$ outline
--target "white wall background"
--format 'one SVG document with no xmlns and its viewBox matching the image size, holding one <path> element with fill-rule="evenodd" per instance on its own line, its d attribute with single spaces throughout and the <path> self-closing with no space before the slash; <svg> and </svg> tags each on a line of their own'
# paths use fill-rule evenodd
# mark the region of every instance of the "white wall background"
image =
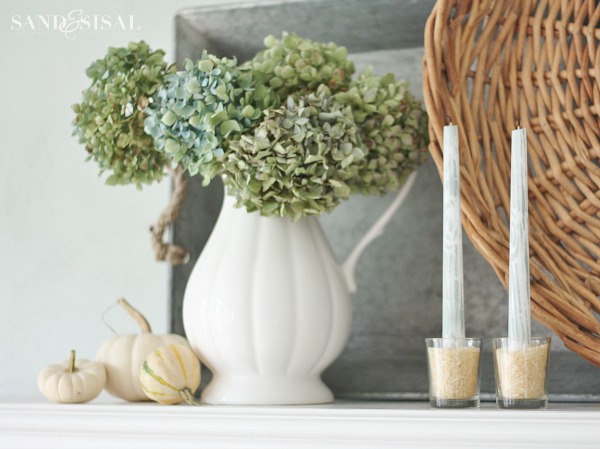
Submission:
<svg viewBox="0 0 600 449">
<path fill-rule="evenodd" d="M 150 246 L 148 229 L 168 200 L 169 182 L 138 190 L 134 187 L 107 187 L 93 162 L 85 163 L 85 150 L 71 134 L 73 114 L 69 106 L 79 100 L 81 91 L 90 84 L 84 72 L 92 61 L 103 56 L 108 46 L 124 46 L 128 41 L 144 39 L 154 48 L 164 48 L 170 61 L 174 56 L 174 14 L 183 7 L 222 3 L 217 0 L 109 0 L 101 2 L 87 2 L 71 0 L 5 0 L 0 3 L 0 53 L 2 57 L 0 72 L 0 333 L 0 394 L 38 394 L 35 382 L 38 371 L 45 365 L 63 360 L 73 347 L 81 357 L 94 358 L 99 345 L 112 335 L 101 319 L 102 312 L 120 296 L 124 296 L 145 313 L 157 333 L 168 329 L 168 267 L 163 263 L 155 262 Z M 141 30 L 134 35 L 124 35 L 113 32 L 78 36 L 72 41 L 59 34 L 16 35 L 10 31 L 12 15 L 66 14 L 75 9 L 82 9 L 86 14 L 133 15 Z M 106 317 L 122 333 L 136 332 L 135 326 L 114 310 Z"/>
</svg>

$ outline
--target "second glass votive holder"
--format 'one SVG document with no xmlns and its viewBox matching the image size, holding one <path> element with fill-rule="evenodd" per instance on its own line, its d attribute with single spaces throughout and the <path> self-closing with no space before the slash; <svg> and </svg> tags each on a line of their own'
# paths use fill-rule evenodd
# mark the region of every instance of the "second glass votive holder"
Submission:
<svg viewBox="0 0 600 449">
<path fill-rule="evenodd" d="M 499 338 L 493 339 L 493 352 L 496 386 L 496 400 L 498 408 L 514 408 L 531 409 L 547 407 L 547 377 L 551 337 L 534 337 L 523 341 L 506 338 Z"/>
<path fill-rule="evenodd" d="M 429 390 L 430 406 L 437 408 L 466 408 L 479 407 L 480 399 L 480 389 L 479 385 L 480 371 L 480 360 L 481 338 L 473 338 L 456 339 L 451 338 L 426 338 L 429 379 Z"/>
</svg>

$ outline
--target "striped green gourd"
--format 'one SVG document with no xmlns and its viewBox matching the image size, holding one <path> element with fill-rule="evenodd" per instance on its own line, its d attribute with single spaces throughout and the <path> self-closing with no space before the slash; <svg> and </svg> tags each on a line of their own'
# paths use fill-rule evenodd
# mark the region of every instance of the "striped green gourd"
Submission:
<svg viewBox="0 0 600 449">
<path fill-rule="evenodd" d="M 140 381 L 143 391 L 150 399 L 162 404 L 177 404 L 184 401 L 190 404 L 199 404 L 193 395 L 199 386 L 201 377 L 200 363 L 197 357 L 190 348 L 179 344 L 170 344 L 160 347 L 147 356 L 140 370 Z"/>
</svg>

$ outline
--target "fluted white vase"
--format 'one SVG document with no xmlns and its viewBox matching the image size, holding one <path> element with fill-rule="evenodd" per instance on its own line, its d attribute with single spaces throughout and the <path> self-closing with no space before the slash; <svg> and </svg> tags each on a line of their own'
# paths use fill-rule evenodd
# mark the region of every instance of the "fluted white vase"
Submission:
<svg viewBox="0 0 600 449">
<path fill-rule="evenodd" d="M 336 261 L 317 217 L 306 217 L 293 222 L 288 218 L 266 217 L 235 207 L 233 198 L 226 195 L 221 212 L 214 229 L 192 272 L 186 288 L 183 306 L 183 318 L 186 335 L 194 350 L 213 373 L 213 378 L 202 394 L 202 401 L 211 404 L 310 404 L 331 402 L 334 396 L 321 380 L 321 373 L 341 352 L 349 335 L 352 315 L 350 293 L 354 288 L 353 271 L 357 258 L 369 241 L 379 234 L 389 217 L 382 217 L 362 240 L 342 267 Z M 413 181 L 412 177 L 399 196 L 393 209 L 398 207 Z"/>
</svg>

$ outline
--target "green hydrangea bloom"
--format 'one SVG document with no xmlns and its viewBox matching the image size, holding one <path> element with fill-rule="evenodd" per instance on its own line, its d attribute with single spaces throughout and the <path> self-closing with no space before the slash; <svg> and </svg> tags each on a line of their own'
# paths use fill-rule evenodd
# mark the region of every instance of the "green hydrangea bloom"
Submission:
<svg viewBox="0 0 600 449">
<path fill-rule="evenodd" d="M 111 173 L 106 182 L 111 185 L 133 183 L 139 187 L 143 184 L 158 181 L 163 177 L 163 170 L 166 163 L 166 157 L 155 150 L 152 138 L 144 132 L 144 111 L 150 98 L 162 83 L 167 69 L 162 50 L 152 51 L 146 43 L 142 41 L 129 43 L 128 48 L 109 48 L 106 56 L 94 62 L 87 70 L 86 74 L 92 81 L 90 87 L 83 91 L 83 98 L 81 102 L 72 106 L 76 116 L 73 123 L 75 127 L 73 134 L 79 137 L 80 143 L 84 144 L 90 159 L 96 161 L 100 167 L 101 173 L 107 171 Z"/>
<path fill-rule="evenodd" d="M 280 40 L 271 35 L 265 38 L 264 43 L 267 48 L 259 53 L 250 61 L 245 64 L 254 71 L 259 84 L 267 85 L 275 90 L 281 100 L 285 101 L 289 94 L 298 93 L 308 94 L 315 91 L 322 83 L 334 91 L 343 89 L 349 85 L 354 71 L 354 64 L 347 59 L 347 51 L 345 47 L 340 47 L 333 43 L 319 43 L 291 34 L 284 33 Z"/>
<path fill-rule="evenodd" d="M 248 211 L 258 210 L 264 216 L 285 216 L 294 219 L 308 215 L 318 215 L 331 210 L 350 195 L 351 190 L 346 181 L 358 175 L 356 162 L 364 158 L 361 139 L 349 108 L 341 108 L 329 103 L 326 89 L 319 89 L 318 93 L 297 97 L 289 96 L 285 106 L 267 111 L 264 120 L 252 132 L 241 135 L 239 140 L 230 143 L 230 149 L 223 163 L 226 184 L 229 188 L 229 192 L 237 197 L 238 206 L 245 206 Z"/>
<path fill-rule="evenodd" d="M 346 91 L 333 95 L 332 102 L 351 107 L 354 119 L 363 138 L 366 155 L 359 168 L 358 175 L 350 184 L 353 192 L 369 195 L 383 194 L 397 189 L 405 180 L 408 175 L 422 164 L 426 158 L 426 149 L 428 142 L 428 118 L 420 102 L 410 94 L 408 86 L 405 82 L 398 82 L 393 74 L 388 74 L 382 77 L 375 76 L 371 70 L 367 70 L 351 83 L 350 88 Z"/>
<path fill-rule="evenodd" d="M 257 125 L 261 118 L 263 110 L 278 104 L 278 100 L 270 88 L 256 85 L 251 70 L 238 68 L 236 59 L 218 58 L 205 51 L 199 61 L 193 63 L 188 59 L 185 64 L 185 70 L 165 76 L 163 85 L 154 96 L 145 125 L 146 132 L 153 137 L 157 148 L 176 164 L 180 164 L 192 177 L 200 172 L 206 185 L 221 169 L 221 162 L 231 140 L 235 140 L 242 132 Z"/>
<path fill-rule="evenodd" d="M 93 83 L 83 94 L 83 101 L 75 106 L 75 133 L 102 171 L 109 171 L 108 184 L 147 183 L 161 179 L 165 164 L 181 165 L 192 175 L 201 174 L 205 185 L 216 175 L 223 176 L 230 193 L 236 196 L 239 205 L 267 216 L 298 217 L 328 212 L 352 193 L 381 194 L 397 189 L 409 174 L 423 162 L 428 141 L 427 116 L 421 105 L 409 92 L 406 84 L 397 81 L 392 73 L 378 78 L 369 69 L 356 80 L 351 79 L 354 69 L 345 48 L 284 34 L 280 40 L 270 36 L 265 39 L 266 49 L 241 67 L 234 59 L 218 58 L 205 52 L 197 63 L 186 61 L 184 71 L 167 70 L 163 51 L 152 52 L 144 42 L 132 43 L 126 48 L 110 48 L 107 56 L 91 65 L 87 72 Z"/>
</svg>

